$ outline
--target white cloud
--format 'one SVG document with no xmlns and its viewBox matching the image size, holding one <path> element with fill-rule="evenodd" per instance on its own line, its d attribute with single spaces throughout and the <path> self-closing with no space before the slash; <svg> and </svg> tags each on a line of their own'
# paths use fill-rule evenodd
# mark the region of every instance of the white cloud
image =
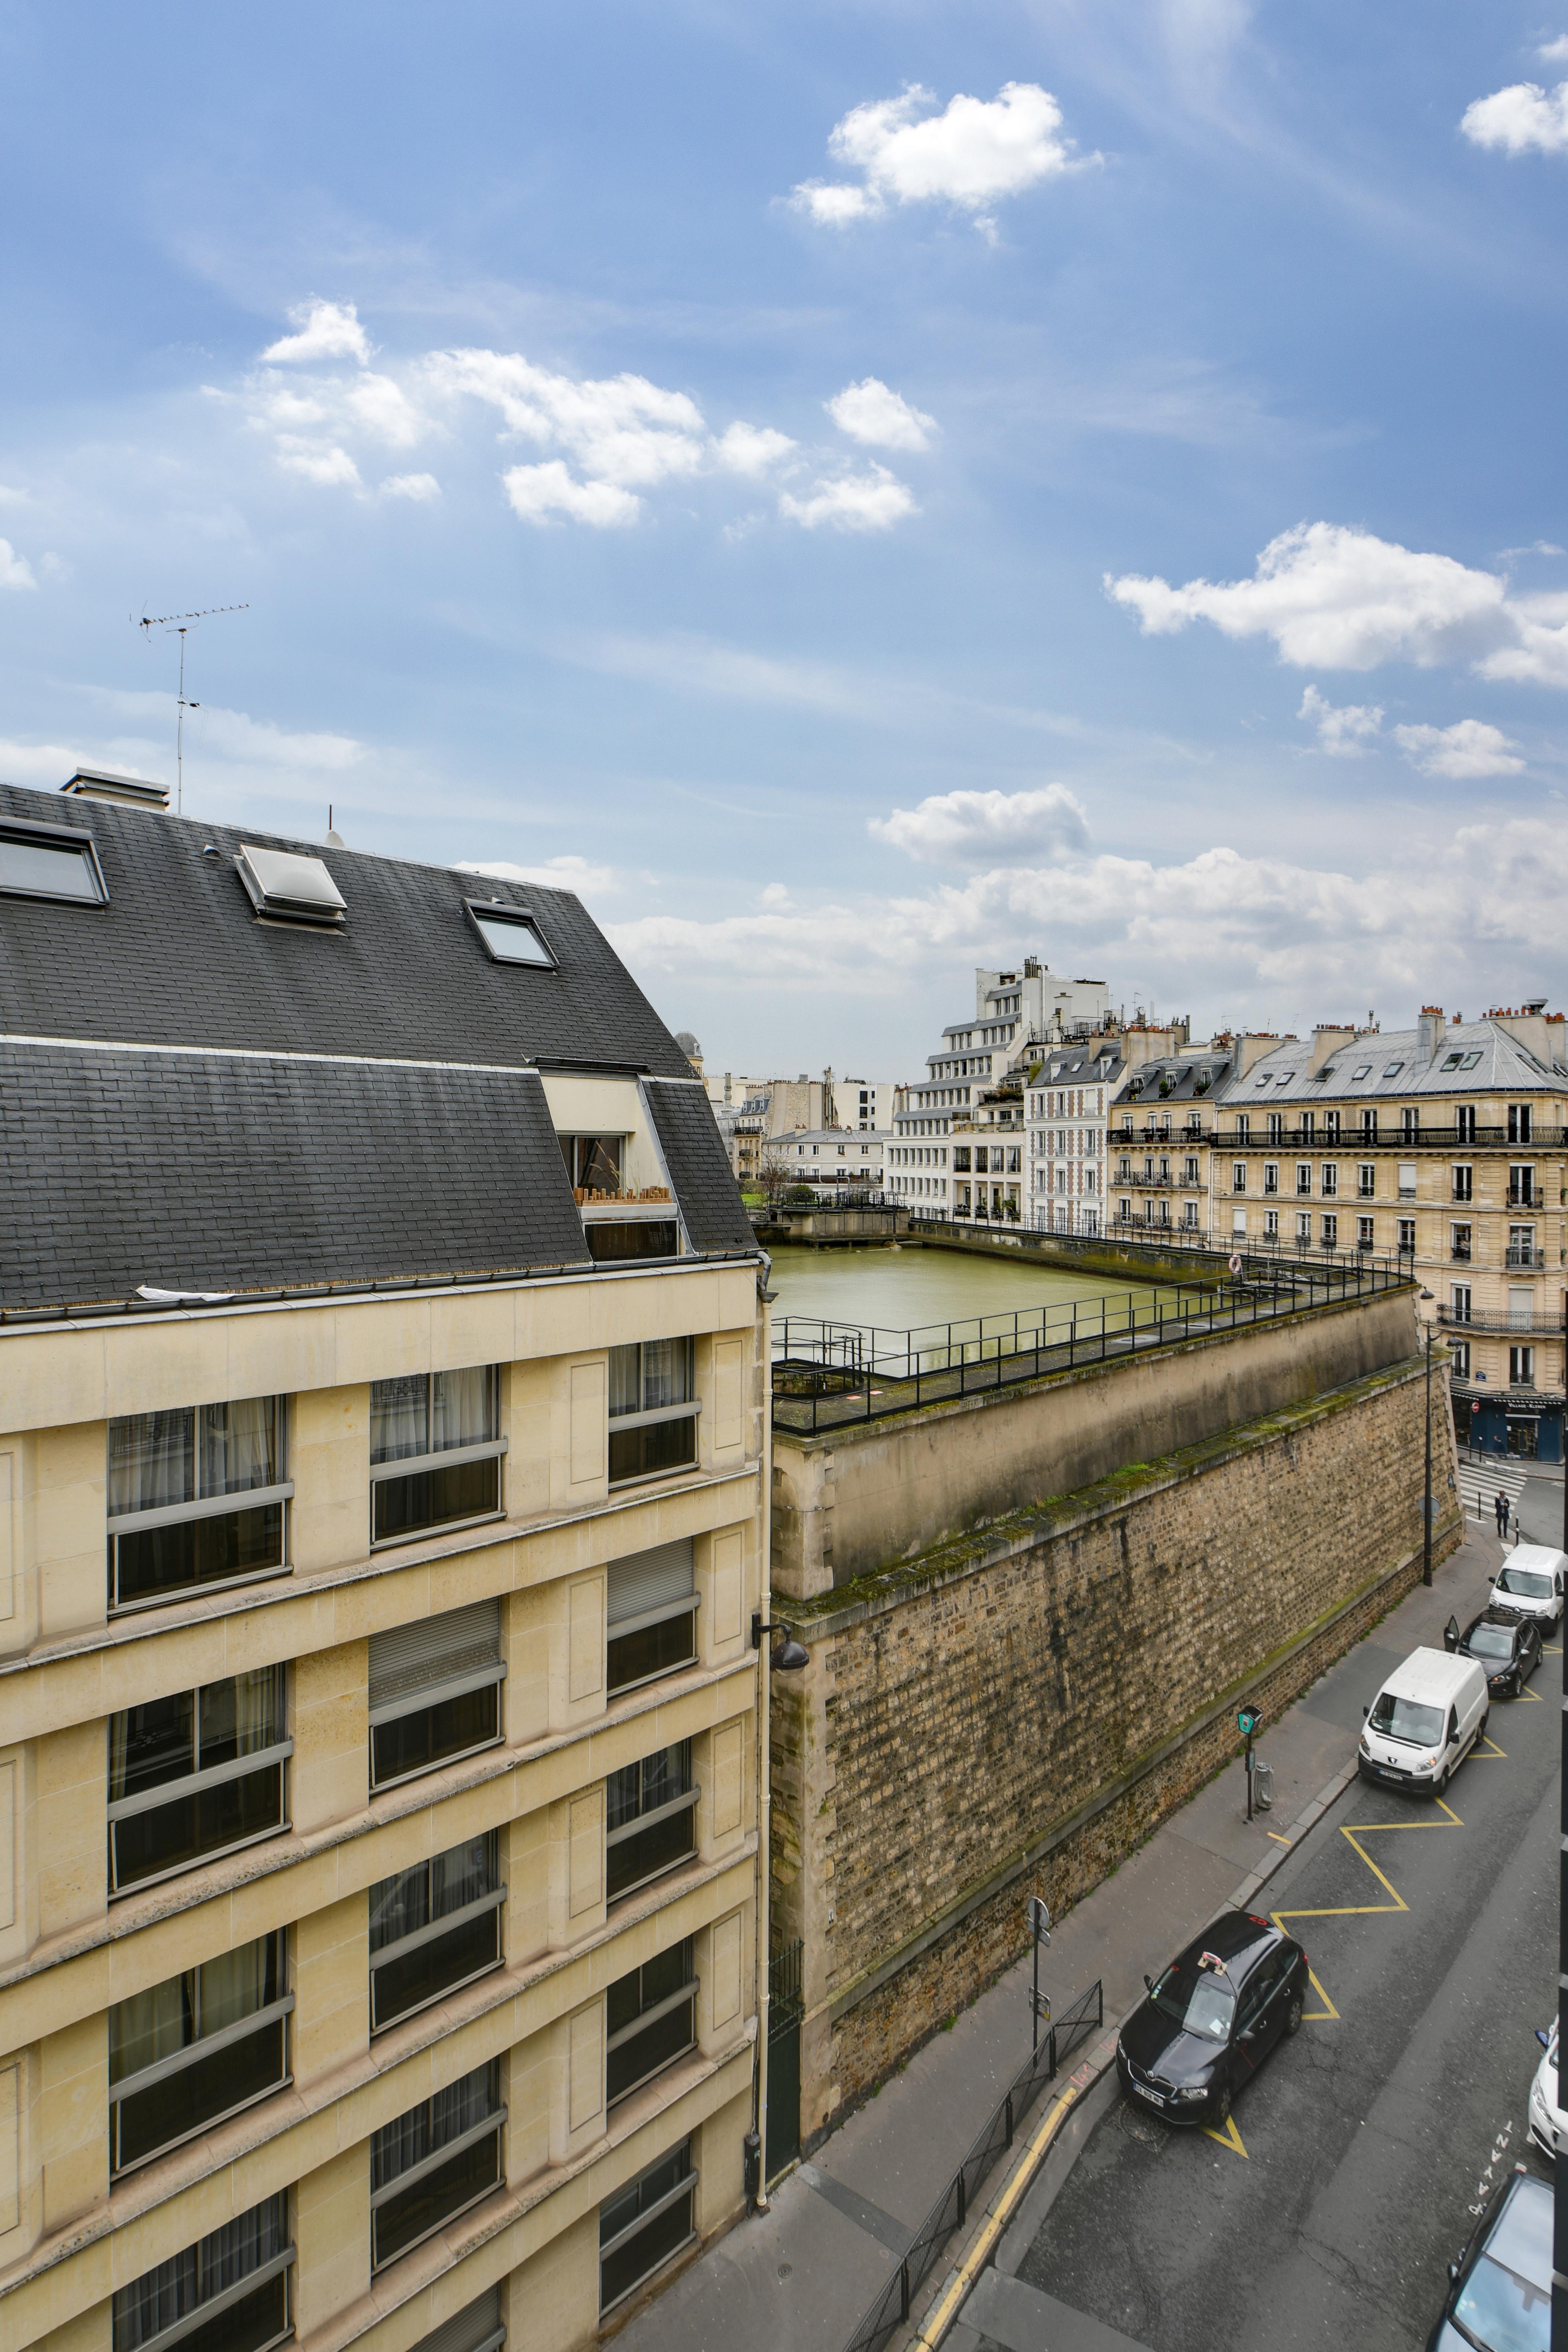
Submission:
<svg viewBox="0 0 1568 2352">
<path fill-rule="evenodd" d="M 275 363 L 302 362 L 346 356 L 365 364 L 371 357 L 371 346 L 353 303 L 339 304 L 317 299 L 290 309 L 288 315 L 296 322 L 297 331 L 274 342 L 261 355 L 264 362 Z"/>
<path fill-rule="evenodd" d="M 37 582 L 27 561 L 15 551 L 8 540 L 0 537 L 0 588 L 25 590 L 36 589 Z"/>
<path fill-rule="evenodd" d="M 794 904 L 792 895 L 787 886 L 782 883 L 774 882 L 764 887 L 759 895 L 759 906 L 770 911 L 788 909 Z"/>
<path fill-rule="evenodd" d="M 1507 610 L 1514 641 L 1497 649 L 1478 665 L 1480 675 L 1490 679 L 1568 687 L 1568 593 L 1559 592 L 1528 596 L 1511 601 Z"/>
<path fill-rule="evenodd" d="M 16 740 L 0 740 L 0 776 L 8 782 L 42 786 L 61 784 L 81 764 L 109 764 L 102 757 L 52 744 L 25 744 Z M 114 772 L 139 775 L 140 770 L 116 762 Z"/>
<path fill-rule="evenodd" d="M 418 502 L 434 500 L 441 496 L 441 485 L 436 477 L 428 473 L 411 473 L 386 478 L 379 486 L 380 495 Z"/>
<path fill-rule="evenodd" d="M 319 486 L 361 487 L 361 478 L 354 459 L 339 445 L 310 445 L 297 436 L 278 436 L 278 460 L 281 467 Z"/>
<path fill-rule="evenodd" d="M 584 895 L 605 896 L 620 890 L 622 884 L 616 869 L 606 866 L 592 864 L 579 856 L 563 854 L 541 865 L 526 866 L 504 861 L 482 862 L 457 861 L 457 870 L 488 877 L 534 884 Z"/>
<path fill-rule="evenodd" d="M 605 380 L 575 380 L 535 366 L 521 356 L 479 349 L 434 353 L 425 364 L 430 382 L 441 393 L 471 395 L 499 409 L 510 433 L 546 446 L 555 443 L 578 460 L 586 475 L 626 488 L 648 488 L 668 478 L 690 477 L 700 469 L 705 454 L 705 427 L 700 411 L 687 394 L 662 388 L 631 373 Z"/>
<path fill-rule="evenodd" d="M 837 163 L 863 175 L 858 183 L 804 183 L 794 191 L 793 202 L 820 224 L 838 226 L 882 213 L 890 205 L 943 202 L 989 226 L 990 208 L 998 202 L 1074 168 L 1071 143 L 1061 137 L 1062 111 L 1055 97 L 1036 84 L 1010 82 L 989 102 L 960 94 L 938 115 L 930 111 L 938 102 L 931 92 L 911 84 L 897 98 L 864 103 L 843 117 L 829 135 L 829 153 Z"/>
<path fill-rule="evenodd" d="M 1391 731 L 1396 742 L 1422 772 L 1454 779 L 1474 779 L 1520 772 L 1526 764 L 1510 740 L 1497 727 L 1470 719 L 1441 729 L 1429 725 L 1396 725 Z"/>
<path fill-rule="evenodd" d="M 1447 660 L 1486 656 L 1517 632 L 1505 609 L 1506 582 L 1442 555 L 1413 551 L 1361 530 L 1319 522 L 1287 530 L 1263 549 L 1252 581 L 1215 584 L 1201 578 L 1174 588 L 1163 579 L 1129 575 L 1104 583 L 1112 598 L 1138 614 L 1144 634 L 1173 634 L 1202 617 L 1233 638 L 1269 635 L 1285 661 L 1297 666 L 1364 670 L 1396 657 L 1427 667 Z"/>
<path fill-rule="evenodd" d="M 202 749 L 249 765 L 337 772 L 354 767 L 366 754 L 366 745 L 353 738 L 329 732 L 290 732 L 270 722 L 254 720 L 246 713 L 204 703 L 195 728 L 195 740 Z M 141 706 L 160 703 L 166 713 L 167 699 L 140 695 L 133 699 Z M 187 721 L 187 747 L 192 740 L 192 723 Z"/>
<path fill-rule="evenodd" d="M 1318 749 L 1330 756 L 1356 758 L 1365 756 L 1367 742 L 1380 733 L 1384 714 L 1382 706 L 1331 706 L 1314 686 L 1307 687 L 1297 716 L 1315 723 L 1319 737 Z"/>
<path fill-rule="evenodd" d="M 367 373 L 351 382 L 344 390 L 344 404 L 355 425 L 392 447 L 409 447 L 425 436 L 428 425 L 393 379 L 382 373 Z"/>
<path fill-rule="evenodd" d="M 908 488 L 882 466 L 874 463 L 868 473 L 820 479 L 804 500 L 784 491 L 779 499 L 780 515 L 810 530 L 826 526 L 839 530 L 863 532 L 885 530 L 919 510 Z"/>
<path fill-rule="evenodd" d="M 875 837 L 924 862 L 977 865 L 1000 856 L 1041 854 L 1051 856 L 1089 847 L 1087 815 L 1077 796 L 1064 785 L 1054 783 L 1043 788 L 1017 793 L 960 791 L 924 799 L 911 811 L 895 809 L 887 819 L 870 819 L 867 829 Z"/>
<path fill-rule="evenodd" d="M 1537 55 L 1543 63 L 1560 63 L 1568 62 L 1568 35 L 1561 35 L 1537 46 Z"/>
<path fill-rule="evenodd" d="M 643 504 L 636 495 L 606 480 L 575 480 L 562 459 L 512 467 L 502 478 L 510 504 L 520 520 L 544 525 L 559 515 L 599 529 L 625 527 L 636 521 Z"/>
<path fill-rule="evenodd" d="M 841 431 L 864 445 L 916 452 L 928 449 L 930 434 L 936 429 L 935 419 L 917 410 L 876 377 L 868 377 L 858 383 L 851 383 L 824 404 L 827 413 Z"/>
<path fill-rule="evenodd" d="M 1529 82 L 1510 86 L 1469 104 L 1458 128 L 1473 143 L 1514 156 L 1534 150 L 1549 154 L 1568 151 L 1568 82 L 1559 84 L 1550 95 L 1541 85 Z"/>
<path fill-rule="evenodd" d="M 782 461 L 798 446 L 791 437 L 779 431 L 738 421 L 731 424 L 714 446 L 716 460 L 724 469 L 750 478 L 759 478 Z"/>
</svg>

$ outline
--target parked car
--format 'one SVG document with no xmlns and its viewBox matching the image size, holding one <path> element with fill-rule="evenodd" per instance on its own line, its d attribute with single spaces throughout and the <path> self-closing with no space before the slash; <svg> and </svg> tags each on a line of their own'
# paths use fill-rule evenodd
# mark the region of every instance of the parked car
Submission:
<svg viewBox="0 0 1568 2352">
<path fill-rule="evenodd" d="M 1126 2021 L 1117 2042 L 1117 2067 L 1123 2089 L 1134 2103 L 1181 2125 L 1224 2125 L 1235 2096 L 1282 2035 L 1294 2034 L 1300 2027 L 1309 1979 L 1307 1957 L 1296 1941 L 1259 1916 L 1233 1910 L 1223 1915 L 1169 1963 L 1157 1979 L 1144 1979 L 1148 1995 Z"/>
<path fill-rule="evenodd" d="M 1369 1707 L 1363 1709 L 1364 1726 L 1358 1753 L 1358 1770 L 1362 1776 L 1418 1793 L 1442 1794 L 1455 1771 L 1484 1731 L 1488 1714 L 1487 1674 L 1479 1661 L 1424 1647 L 1416 1649 L 1387 1679 Z"/>
<path fill-rule="evenodd" d="M 1427 2340 L 1426 2352 L 1551 2352 L 1553 2197 L 1552 2188 L 1517 2166 L 1495 2191 L 1458 2261 L 1449 2265 L 1449 2290 L 1441 2314 Z"/>
<path fill-rule="evenodd" d="M 1568 1555 L 1547 1547 L 1521 1544 L 1509 1553 L 1492 1587 L 1489 1602 L 1531 1618 L 1543 1627 L 1559 1626 L 1563 1615 L 1565 1574 L 1568 1570 Z"/>
<path fill-rule="evenodd" d="M 1560 2149 L 1568 2148 L 1568 2116 L 1559 2105 L 1557 2053 L 1558 2039 L 1556 2023 L 1549 2029 L 1537 2029 L 1537 2038 L 1544 2050 L 1531 2084 L 1528 2103 L 1529 2131 L 1532 2142 L 1548 2159 L 1553 2161 Z"/>
<path fill-rule="evenodd" d="M 1453 1654 L 1477 1660 L 1486 1672 L 1489 1697 L 1520 1696 L 1524 1684 L 1541 1662 L 1543 1651 L 1540 1628 L 1534 1618 L 1520 1616 L 1514 1610 L 1489 1607 L 1461 1632 L 1453 1617 L 1445 1632 L 1445 1649 Z"/>
</svg>

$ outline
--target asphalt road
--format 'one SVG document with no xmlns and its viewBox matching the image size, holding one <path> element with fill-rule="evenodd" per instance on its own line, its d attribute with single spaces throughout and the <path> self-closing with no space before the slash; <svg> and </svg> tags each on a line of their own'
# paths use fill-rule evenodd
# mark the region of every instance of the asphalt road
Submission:
<svg viewBox="0 0 1568 2352">
<path fill-rule="evenodd" d="M 1374 2345 L 1384 2352 L 1420 2352 L 1445 2291 L 1446 2273 L 1498 2168 L 1527 2157 L 1526 2095 L 1555 1998 L 1560 1657 L 1552 1651 L 1532 1681 L 1541 1701 L 1494 1703 L 1489 1728 L 1501 1755 L 1472 1755 L 1448 1790 L 1449 1811 L 1358 1783 L 1346 1792 L 1270 1882 L 1263 1898 L 1304 1944 L 1321 1989 L 1300 2034 L 1281 2042 L 1235 2103 L 1233 2146 L 1134 2111 L 1119 2096 L 1092 2135 L 1018 2269 L 1020 2278 L 1154 2352 L 1198 2352 L 1258 2344 L 1276 2352 Z"/>
</svg>

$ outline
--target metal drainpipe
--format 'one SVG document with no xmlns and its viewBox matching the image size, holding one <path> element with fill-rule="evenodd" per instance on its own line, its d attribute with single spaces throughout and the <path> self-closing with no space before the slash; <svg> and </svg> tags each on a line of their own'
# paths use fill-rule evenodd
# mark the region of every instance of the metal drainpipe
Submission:
<svg viewBox="0 0 1568 2352">
<path fill-rule="evenodd" d="M 769 1986 L 771 1852 L 771 1759 L 768 1736 L 771 1685 L 770 1642 L 764 1634 L 758 1652 L 756 1700 L 757 1742 L 758 1884 L 754 1960 L 757 2027 L 752 2126 L 760 2139 L 756 2211 L 769 2211 L 766 2168 L 767 2065 L 770 2006 Z M 771 1621 L 771 1439 L 772 1432 L 771 1308 L 764 1297 L 761 1333 L 763 1417 L 760 1475 L 762 1482 L 762 1538 L 758 1601 L 764 1624 Z"/>
<path fill-rule="evenodd" d="M 1561 1787 L 1558 2037 L 1558 2100 L 1562 2102 L 1564 2053 L 1568 2048 L 1568 1614 L 1566 1611 L 1558 1629 L 1563 1654 L 1563 1680 L 1560 1719 L 1563 1765 Z M 1552 2341 L 1554 2347 L 1568 2347 L 1568 2149 L 1560 2145 L 1555 2158 Z M 1568 1441 L 1568 1296 L 1565 1292 L 1563 1309 L 1564 1369 L 1564 1433 Z M 1563 1548 L 1568 1552 L 1568 1444 L 1562 1446 L 1564 1461 Z"/>
</svg>

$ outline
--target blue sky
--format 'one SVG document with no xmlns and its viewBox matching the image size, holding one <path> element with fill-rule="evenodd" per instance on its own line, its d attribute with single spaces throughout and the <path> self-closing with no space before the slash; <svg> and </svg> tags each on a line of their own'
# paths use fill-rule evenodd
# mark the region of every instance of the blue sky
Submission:
<svg viewBox="0 0 1568 2352">
<path fill-rule="evenodd" d="M 48 786 L 79 759 L 172 779 L 174 646 L 134 617 L 245 603 L 191 636 L 186 809 L 320 838 L 329 801 L 355 846 L 517 869 L 578 887 L 671 1024 L 697 1030 L 712 1067 L 908 1075 L 970 998 L 970 967 L 1033 952 L 1159 1011 L 1268 1027 L 1565 994 L 1563 895 L 1568 877 L 1568 518 L 1563 514 L 1568 22 L 1493 0 L 1252 6 L 1237 0 L 1083 0 L 1083 5 L 626 5 L 131 12 L 0 5 L 7 357 L 0 396 L 0 774 Z"/>
</svg>

